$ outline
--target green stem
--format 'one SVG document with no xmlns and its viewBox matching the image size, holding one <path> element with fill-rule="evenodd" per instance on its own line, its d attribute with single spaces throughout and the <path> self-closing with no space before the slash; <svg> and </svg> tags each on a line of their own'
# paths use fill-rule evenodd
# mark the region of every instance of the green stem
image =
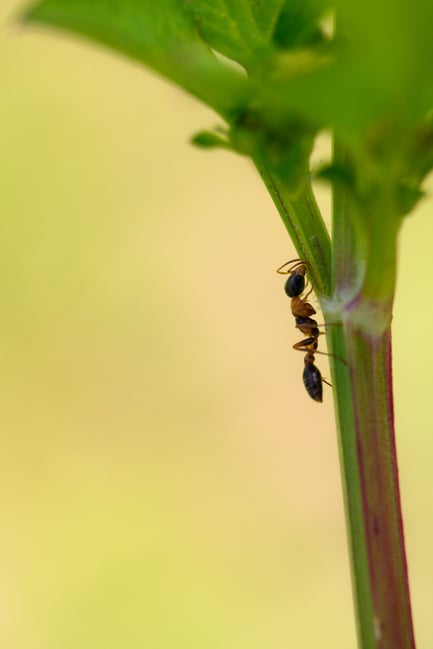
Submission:
<svg viewBox="0 0 433 649">
<path fill-rule="evenodd" d="M 301 191 L 295 196 L 287 190 L 283 182 L 265 166 L 259 162 L 255 161 L 258 170 L 279 212 L 285 226 L 301 259 L 306 260 L 309 264 L 309 277 L 318 295 L 331 295 L 331 279 L 330 275 L 331 259 L 331 244 L 330 237 L 321 215 L 314 196 L 310 182 L 306 182 Z"/>
<path fill-rule="evenodd" d="M 371 339 L 356 327 L 351 325 L 350 320 L 345 327 L 347 356 L 351 370 L 351 383 L 355 416 L 356 457 L 360 482 L 363 513 L 363 526 L 367 549 L 368 573 L 362 576 L 363 580 L 369 579 L 369 593 L 365 594 L 369 616 L 373 605 L 374 620 L 364 617 L 364 626 L 373 624 L 377 647 L 384 649 L 411 649 L 415 646 L 413 633 L 398 481 L 392 395 L 391 333 L 389 328 L 380 339 Z"/>
<path fill-rule="evenodd" d="M 278 176 L 256 160 L 257 166 L 301 258 L 309 262 L 309 277 L 322 303 L 326 322 L 342 322 L 342 327 L 330 327 L 327 335 L 329 347 L 334 356 L 331 360 L 346 511 L 358 636 L 360 649 L 414 649 L 414 643 L 399 494 L 395 444 L 392 395 L 390 317 L 396 273 L 396 241 L 397 229 L 394 223 L 390 187 L 378 191 L 378 200 L 371 214 L 359 216 L 352 199 L 339 187 L 334 188 L 333 263 L 331 275 L 331 243 L 309 183 L 297 195 L 293 195 Z M 341 167 L 350 163 L 345 148 L 336 146 L 335 160 Z M 342 357 L 347 359 L 347 366 L 339 361 Z"/>
<path fill-rule="evenodd" d="M 358 644 L 360 649 L 376 649 L 373 620 L 374 616 L 374 609 L 370 587 L 368 565 L 368 553 L 363 522 L 363 505 L 361 483 L 358 464 L 358 452 L 354 408 L 352 402 L 352 391 L 347 368 L 337 362 L 332 362 L 332 357 L 330 360 L 338 433 L 340 460 L 347 529 L 355 615 L 358 637 Z M 347 356 L 344 330 L 336 327 L 328 335 L 328 348 L 339 358 Z"/>
<path fill-rule="evenodd" d="M 392 213 L 383 210 L 387 200 L 380 201 L 381 214 L 375 215 L 384 220 L 359 243 L 356 232 L 357 224 L 349 201 L 336 186 L 334 205 L 334 259 L 336 296 L 329 310 L 333 318 L 338 305 L 343 326 L 331 328 L 328 339 L 333 354 L 347 358 L 348 369 L 332 358 L 334 394 L 336 402 L 342 470 L 359 644 L 361 649 L 415 649 L 403 535 L 397 471 L 392 394 L 391 343 L 389 316 L 394 296 L 396 231 L 391 232 Z M 337 146 L 334 154 L 339 165 L 347 163 L 344 150 Z M 368 262 L 365 274 L 365 251 Z M 384 277 L 384 285 L 377 289 Z"/>
</svg>

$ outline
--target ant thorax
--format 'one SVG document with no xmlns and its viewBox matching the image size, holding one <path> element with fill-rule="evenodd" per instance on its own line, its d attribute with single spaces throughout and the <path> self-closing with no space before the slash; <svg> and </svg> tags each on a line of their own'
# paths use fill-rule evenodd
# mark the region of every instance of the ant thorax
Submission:
<svg viewBox="0 0 433 649">
<path fill-rule="evenodd" d="M 291 308 L 292 314 L 295 318 L 298 317 L 306 318 L 317 313 L 313 306 L 309 303 L 305 301 L 305 298 L 293 297 L 291 300 Z"/>
</svg>

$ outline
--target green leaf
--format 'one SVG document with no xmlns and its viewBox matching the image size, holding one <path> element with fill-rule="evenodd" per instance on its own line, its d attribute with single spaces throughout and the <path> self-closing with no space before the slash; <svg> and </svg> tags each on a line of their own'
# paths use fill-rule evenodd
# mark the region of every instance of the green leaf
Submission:
<svg viewBox="0 0 433 649">
<path fill-rule="evenodd" d="M 224 116 L 236 111 L 244 104 L 247 91 L 246 81 L 242 74 L 221 63 L 201 38 L 195 21 L 185 2 L 176 0 L 90 0 L 42 0 L 26 13 L 24 17 L 27 21 L 43 23 L 66 29 L 111 47 L 142 62 L 182 87 Z"/>
<path fill-rule="evenodd" d="M 303 42 L 301 38 L 303 26 L 300 22 L 298 34 L 300 47 L 275 51 L 272 58 L 266 62 L 268 74 L 256 81 L 257 91 L 255 99 L 262 111 L 280 116 L 292 112 L 298 112 L 319 124 L 326 125 L 347 136 L 361 136 L 373 124 L 382 124 L 382 134 L 392 150 L 404 132 L 421 123 L 427 111 L 433 107 L 433 3 L 419 0 L 409 3 L 398 0 L 352 2 L 348 0 L 337 0 L 336 40 L 315 40 Z M 278 42 L 292 46 L 296 37 L 296 30 L 290 35 L 290 21 L 285 7 L 279 19 L 284 28 Z M 315 19 L 319 17 L 320 4 L 312 2 Z M 303 27 L 313 29 L 313 23 L 306 21 Z M 293 11 L 297 1 L 289 4 Z"/>
<path fill-rule="evenodd" d="M 269 49 L 276 24 L 281 10 L 284 4 L 284 0 L 257 0 L 253 2 L 249 0 L 190 0 L 189 6 L 197 22 L 200 32 L 212 48 L 243 65 L 249 71 L 254 72 L 254 66 Z"/>
<path fill-rule="evenodd" d="M 233 150 L 233 148 L 226 138 L 221 134 L 215 131 L 200 131 L 194 135 L 191 139 L 191 143 L 200 148 L 206 149 L 223 148 Z"/>
<path fill-rule="evenodd" d="M 275 28 L 273 39 L 276 46 L 282 48 L 290 48 L 316 42 L 322 40 L 322 36 L 319 28 L 318 23 L 329 3 L 324 0 L 289 0 L 284 3 Z"/>
<path fill-rule="evenodd" d="M 322 34 L 317 24 L 331 0 L 257 0 L 253 2 L 249 0 L 190 0 L 189 4 L 203 37 L 214 49 L 244 66 L 252 76 L 260 70 L 267 57 L 271 55 L 275 48 L 287 48 L 322 40 Z"/>
<path fill-rule="evenodd" d="M 347 0 L 337 0 L 337 25 L 344 37 L 351 40 L 352 55 L 356 58 L 358 73 L 368 80 L 371 92 L 379 91 L 386 99 L 389 107 L 394 106 L 394 114 L 406 115 L 409 111 L 409 118 L 422 114 L 431 106 L 431 99 L 433 59 L 433 3 L 423 0 L 413 0 L 409 2 L 401 0 L 365 0 L 361 2 L 347 2 Z"/>
</svg>

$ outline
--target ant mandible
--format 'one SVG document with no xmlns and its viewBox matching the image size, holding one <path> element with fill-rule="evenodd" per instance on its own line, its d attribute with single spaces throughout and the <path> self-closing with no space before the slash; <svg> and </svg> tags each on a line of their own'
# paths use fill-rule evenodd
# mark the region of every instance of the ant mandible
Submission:
<svg viewBox="0 0 433 649">
<path fill-rule="evenodd" d="M 312 287 L 305 296 L 300 297 L 306 287 L 307 262 L 299 259 L 295 259 L 285 263 L 276 270 L 280 274 L 289 274 L 284 289 L 287 295 L 291 300 L 291 310 L 295 320 L 297 328 L 309 337 L 294 344 L 293 348 L 299 351 L 305 351 L 303 378 L 304 385 L 309 396 L 315 401 L 322 402 L 323 398 L 323 382 L 332 387 L 321 375 L 320 371 L 315 365 L 314 353 L 324 353 L 317 351 L 319 333 L 318 322 L 310 317 L 316 313 L 315 309 L 307 300 L 312 291 Z"/>
</svg>

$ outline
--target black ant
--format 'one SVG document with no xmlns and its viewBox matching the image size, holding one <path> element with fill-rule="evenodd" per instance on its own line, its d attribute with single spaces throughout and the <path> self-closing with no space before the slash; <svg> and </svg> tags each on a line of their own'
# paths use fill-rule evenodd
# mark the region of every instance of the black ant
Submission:
<svg viewBox="0 0 433 649">
<path fill-rule="evenodd" d="M 323 396 L 323 382 L 332 387 L 321 375 L 320 371 L 315 365 L 314 353 L 325 353 L 317 351 L 318 343 L 318 338 L 320 334 L 317 321 L 310 317 L 316 313 L 314 308 L 307 300 L 312 291 L 312 287 L 304 297 L 300 297 L 306 287 L 307 262 L 295 259 L 287 262 L 277 269 L 277 273 L 289 275 L 284 288 L 287 296 L 291 298 L 291 310 L 295 320 L 297 328 L 308 337 L 292 346 L 295 350 L 307 352 L 304 359 L 303 381 L 308 394 L 315 401 L 322 402 Z M 287 270 L 282 270 L 292 264 Z"/>
</svg>

